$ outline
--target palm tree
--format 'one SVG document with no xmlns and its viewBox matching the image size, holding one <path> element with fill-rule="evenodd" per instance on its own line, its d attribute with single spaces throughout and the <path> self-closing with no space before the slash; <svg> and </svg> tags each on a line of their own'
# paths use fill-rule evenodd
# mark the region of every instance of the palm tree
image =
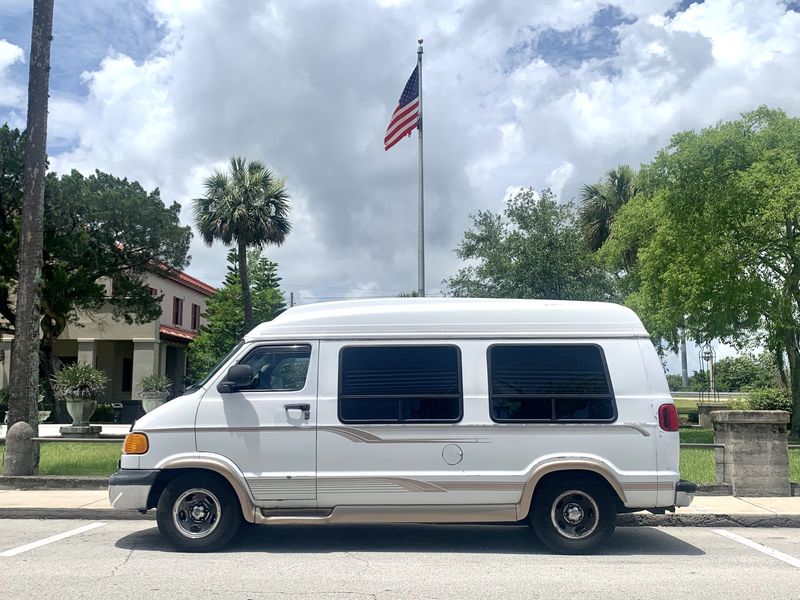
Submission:
<svg viewBox="0 0 800 600">
<path fill-rule="evenodd" d="M 618 210 L 636 194 L 635 173 L 629 165 L 620 165 L 615 169 L 609 170 L 599 183 L 583 186 L 580 197 L 581 204 L 578 213 L 578 218 L 584 233 L 587 244 L 593 252 L 597 251 L 609 237 L 612 223 Z"/>
<path fill-rule="evenodd" d="M 247 247 L 261 248 L 270 244 L 281 245 L 292 228 L 288 218 L 290 208 L 289 197 L 282 180 L 275 177 L 271 171 L 259 161 L 246 161 L 238 156 L 231 159 L 229 172 L 216 171 L 204 180 L 205 196 L 194 200 L 194 210 L 197 227 L 204 241 L 210 246 L 217 239 L 228 245 L 236 244 L 238 253 L 238 268 L 241 282 L 245 324 L 245 331 L 250 331 L 254 326 L 252 304 L 247 266 Z"/>
</svg>

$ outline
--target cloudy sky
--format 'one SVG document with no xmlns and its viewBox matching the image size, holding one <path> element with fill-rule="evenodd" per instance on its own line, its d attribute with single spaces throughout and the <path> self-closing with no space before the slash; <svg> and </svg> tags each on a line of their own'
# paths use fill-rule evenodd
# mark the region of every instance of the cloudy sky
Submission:
<svg viewBox="0 0 800 600">
<path fill-rule="evenodd" d="M 416 37 L 424 37 L 424 57 L 427 289 L 435 294 L 460 265 L 452 252 L 477 209 L 502 210 L 505 195 L 519 186 L 550 187 L 565 201 L 618 163 L 645 163 L 679 130 L 706 126 L 766 103 L 800 116 L 800 4 L 778 0 L 707 1 L 629 0 L 616 4 L 586 0 L 499 1 L 495 0 L 151 0 L 55 0 L 48 152 L 54 170 L 107 171 L 161 189 L 164 200 L 181 202 L 185 222 L 190 223 L 190 202 L 202 192 L 202 179 L 234 154 L 264 161 L 285 178 L 293 201 L 294 230 L 282 247 L 266 249 L 298 303 L 339 297 L 391 295 L 416 288 L 416 138 L 405 140 L 386 153 L 381 145 L 386 124 L 416 60 Z M 24 128 L 31 15 L 31 0 L 0 0 L 0 120 Z M 189 273 L 217 285 L 225 273 L 225 253 L 220 247 L 208 248 L 195 239 Z"/>
</svg>

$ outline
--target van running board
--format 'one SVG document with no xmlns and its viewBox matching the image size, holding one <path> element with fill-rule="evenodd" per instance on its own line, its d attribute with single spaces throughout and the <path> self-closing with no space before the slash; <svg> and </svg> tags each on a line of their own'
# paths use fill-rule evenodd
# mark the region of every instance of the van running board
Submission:
<svg viewBox="0 0 800 600">
<path fill-rule="evenodd" d="M 402 523 L 504 523 L 518 521 L 516 507 L 513 503 L 502 505 L 425 505 L 411 506 L 407 505 L 391 506 L 386 505 L 372 506 L 342 506 L 331 509 L 255 509 L 254 522 L 258 524 L 335 524 Z"/>
</svg>

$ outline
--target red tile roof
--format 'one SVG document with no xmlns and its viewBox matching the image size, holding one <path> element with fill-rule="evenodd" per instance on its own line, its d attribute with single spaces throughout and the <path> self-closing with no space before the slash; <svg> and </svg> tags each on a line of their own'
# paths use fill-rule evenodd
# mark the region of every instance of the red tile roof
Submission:
<svg viewBox="0 0 800 600">
<path fill-rule="evenodd" d="M 176 338 L 183 340 L 191 341 L 198 335 L 197 332 L 193 332 L 160 324 L 159 330 L 161 337 L 168 337 Z"/>
<path fill-rule="evenodd" d="M 207 296 L 213 295 L 217 290 L 212 286 L 200 280 L 181 271 L 174 270 L 166 265 L 157 263 L 154 265 L 158 270 L 158 274 L 201 293 Z"/>
</svg>

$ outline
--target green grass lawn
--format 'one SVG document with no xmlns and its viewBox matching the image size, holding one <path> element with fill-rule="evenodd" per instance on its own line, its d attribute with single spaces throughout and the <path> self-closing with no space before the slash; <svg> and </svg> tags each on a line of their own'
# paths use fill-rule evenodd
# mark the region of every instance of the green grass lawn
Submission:
<svg viewBox="0 0 800 600">
<path fill-rule="evenodd" d="M 677 411 L 682 414 L 687 413 L 693 412 L 697 412 L 697 399 L 687 398 L 675 398 L 674 401 Z"/>
<path fill-rule="evenodd" d="M 680 450 L 680 474 L 681 478 L 700 484 L 716 483 L 715 460 L 714 450 L 685 448 Z"/>
<path fill-rule="evenodd" d="M 708 429 L 692 428 L 681 428 L 679 432 L 681 443 L 714 443 L 714 436 L 713 429 L 707 428 Z"/>
<path fill-rule="evenodd" d="M 56 442 L 50 443 L 41 443 L 41 453 L 39 474 L 45 475 L 108 476 L 117 470 L 117 462 L 121 453 L 121 444 L 111 443 Z M 5 446 L 0 444 L 0 466 L 4 458 Z"/>
</svg>

